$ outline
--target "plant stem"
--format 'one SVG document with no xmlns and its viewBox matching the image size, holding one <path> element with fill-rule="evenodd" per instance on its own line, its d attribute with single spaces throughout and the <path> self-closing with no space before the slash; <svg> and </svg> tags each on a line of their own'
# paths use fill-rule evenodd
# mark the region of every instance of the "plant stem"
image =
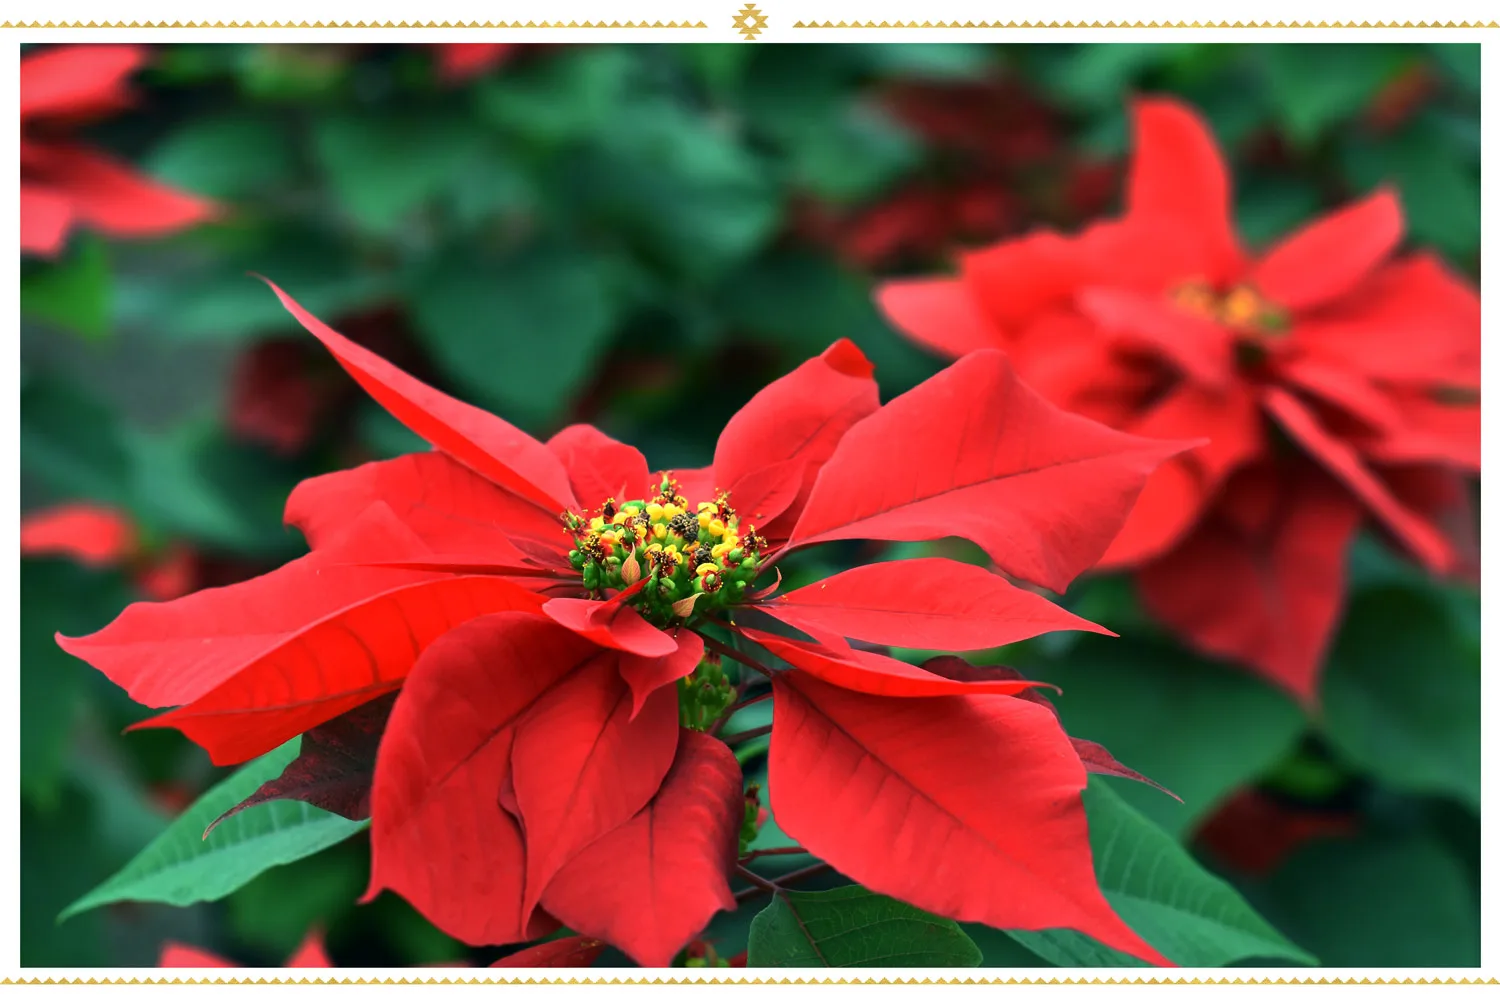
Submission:
<svg viewBox="0 0 1500 995">
<path fill-rule="evenodd" d="M 742 866 L 737 866 L 736 873 L 748 880 L 755 886 L 753 890 L 763 891 L 769 893 L 774 893 L 780 889 L 777 883 L 760 876 Z"/>
<path fill-rule="evenodd" d="M 744 855 L 740 857 L 740 862 L 746 863 L 762 857 L 782 855 L 795 855 L 808 853 L 805 848 L 798 846 L 765 848 L 747 851 Z"/>
<path fill-rule="evenodd" d="M 773 894 L 798 881 L 811 877 L 829 870 L 829 865 L 823 862 L 819 862 L 769 881 L 763 878 L 755 877 L 771 887 L 769 894 Z M 733 898 L 737 903 L 752 895 L 768 892 L 765 887 L 757 886 L 734 893 Z M 741 873 L 745 873 L 743 868 L 739 868 Z"/>
<path fill-rule="evenodd" d="M 708 634 L 699 629 L 695 629 L 702 638 L 704 642 L 721 655 L 728 657 L 760 673 L 767 678 L 774 678 L 773 672 L 763 664 L 744 653 Z"/>
<path fill-rule="evenodd" d="M 707 730 L 709 735 L 716 735 L 720 729 L 734 713 L 747 706 L 765 700 L 771 696 L 770 691 L 747 699 L 743 698 L 737 700 L 727 707 Z"/>
<path fill-rule="evenodd" d="M 725 745 L 731 746 L 766 735 L 771 731 L 772 726 L 767 724 L 721 738 Z"/>
</svg>

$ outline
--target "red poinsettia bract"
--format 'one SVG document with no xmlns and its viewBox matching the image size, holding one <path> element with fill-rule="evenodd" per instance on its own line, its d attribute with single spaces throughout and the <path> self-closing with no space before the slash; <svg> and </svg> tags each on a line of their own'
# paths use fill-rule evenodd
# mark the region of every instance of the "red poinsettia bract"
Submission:
<svg viewBox="0 0 1500 995">
<path fill-rule="evenodd" d="M 1305 699 L 1314 698 L 1321 661 L 1344 599 L 1346 550 L 1362 518 L 1371 517 L 1432 571 L 1451 571 L 1472 548 L 1463 476 L 1479 470 L 1478 295 L 1429 253 L 1393 257 L 1404 227 L 1395 196 L 1386 190 L 1316 221 L 1257 256 L 1244 250 L 1231 222 L 1229 178 L 1209 130 L 1193 111 L 1168 99 L 1148 99 L 1134 105 L 1136 143 L 1123 218 L 1096 224 L 1073 237 L 1043 231 L 962 256 L 958 277 L 888 283 L 879 296 L 892 322 L 918 341 L 952 356 L 1001 346 L 1030 385 L 1059 405 L 1129 432 L 1154 437 L 1209 436 L 1210 442 L 1169 462 L 1155 475 L 1103 564 L 1134 568 L 1145 608 L 1201 650 L 1246 664 Z"/>
<path fill-rule="evenodd" d="M 734 907 L 729 881 L 746 812 L 739 764 L 716 733 L 735 690 L 720 667 L 727 656 L 774 691 L 769 801 L 785 831 L 851 879 L 936 913 L 1010 929 L 1074 928 L 1156 964 L 1164 961 L 1103 900 L 1093 873 L 1081 794 L 1088 770 L 1121 773 L 1100 747 L 1071 741 L 1048 706 L 1019 695 L 1035 685 L 1008 673 L 959 679 L 849 646 L 849 640 L 952 652 L 992 647 L 1054 630 L 1098 628 L 984 568 L 933 557 L 867 565 L 776 595 L 772 564 L 787 552 L 839 539 L 972 539 L 1005 574 L 1059 591 L 1106 550 L 1151 472 L 1184 445 L 1132 437 L 1055 408 L 1020 383 L 999 351 L 981 351 L 882 406 L 869 362 L 846 340 L 762 390 L 724 426 L 711 466 L 652 475 L 638 450 L 578 424 L 541 443 L 494 416 L 427 387 L 323 324 L 278 289 L 282 302 L 377 402 L 436 448 L 304 481 L 290 496 L 285 517 L 308 537 L 311 553 L 261 578 L 162 604 L 136 604 L 96 635 L 59 641 L 150 707 L 178 706 L 141 724 L 180 729 L 223 764 L 245 761 L 311 729 L 293 787 L 305 797 L 319 764 L 308 744 L 335 754 L 368 733 L 338 718 L 399 688 L 378 746 L 369 795 L 348 804 L 372 816 L 372 894 L 394 889 L 454 937 L 475 945 L 523 942 L 565 925 L 621 948 L 643 965 L 666 965 L 718 910 Z"/>
<path fill-rule="evenodd" d="M 171 941 L 164 945 L 158 961 L 158 967 L 177 969 L 231 969 L 243 966 L 219 955 L 188 944 Z M 298 969 L 325 969 L 333 967 L 323 942 L 321 933 L 315 930 L 307 935 L 301 944 L 288 959 L 283 967 Z"/>
<path fill-rule="evenodd" d="M 73 226 L 86 226 L 113 236 L 130 237 L 166 234 L 206 221 L 217 212 L 212 203 L 157 183 L 112 158 L 72 141 L 68 133 L 76 126 L 106 116 L 129 105 L 128 78 L 146 61 L 146 49 L 131 45 L 84 45 L 53 48 L 23 57 L 20 70 L 21 170 L 20 206 L 22 251 L 50 257 L 60 253 Z"/>
</svg>

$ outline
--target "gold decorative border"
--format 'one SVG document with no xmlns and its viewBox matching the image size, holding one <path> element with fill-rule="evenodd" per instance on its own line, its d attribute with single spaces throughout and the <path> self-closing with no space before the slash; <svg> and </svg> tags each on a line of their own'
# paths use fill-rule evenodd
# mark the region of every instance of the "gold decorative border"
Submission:
<svg viewBox="0 0 1500 995">
<path fill-rule="evenodd" d="M 364 22 L 249 21 L 211 22 L 124 22 L 118 21 L 96 22 L 7 22 L 0 22 L 0 28 L 225 28 L 243 29 L 266 28 L 303 28 L 326 29 L 348 28 L 433 29 L 473 28 L 534 29 L 705 29 L 709 26 L 704 22 L 589 21 L 463 22 Z"/>
<path fill-rule="evenodd" d="M 1412 28 L 1433 29 L 1500 28 L 1500 22 L 1325 22 L 1225 22 L 1094 22 L 938 21 L 897 21 L 811 22 L 797 21 L 791 27 L 806 29 L 1028 29 L 1051 28 L 1082 29 L 1159 28 L 1279 29 L 1292 28 Z"/>
</svg>

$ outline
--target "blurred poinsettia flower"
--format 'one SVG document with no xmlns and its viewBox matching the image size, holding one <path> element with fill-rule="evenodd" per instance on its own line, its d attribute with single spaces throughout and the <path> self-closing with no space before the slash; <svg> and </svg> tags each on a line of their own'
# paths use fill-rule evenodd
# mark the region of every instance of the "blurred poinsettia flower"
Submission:
<svg viewBox="0 0 1500 995">
<path fill-rule="evenodd" d="M 435 45 L 436 58 L 440 76 L 445 81 L 451 83 L 461 83 L 485 74 L 511 60 L 522 46 L 516 43 L 451 43 Z"/>
<path fill-rule="evenodd" d="M 217 215 L 215 204 L 156 182 L 109 156 L 77 143 L 70 134 L 76 127 L 107 116 L 131 105 L 128 77 L 146 62 L 148 52 L 138 45 L 85 45 L 63 46 L 23 56 L 20 69 L 21 169 L 20 211 L 22 252 L 52 257 L 60 253 L 73 227 L 88 227 L 113 237 L 162 236 L 200 223 Z"/>
<path fill-rule="evenodd" d="M 84 502 L 74 502 L 43 508 L 23 515 L 20 530 L 21 556 L 63 556 L 93 568 L 125 567 L 146 595 L 158 600 L 170 600 L 184 595 L 195 589 L 199 582 L 198 556 L 183 543 L 172 543 L 164 549 L 148 550 L 133 519 L 123 511 L 112 507 Z"/>
<path fill-rule="evenodd" d="M 1430 253 L 1394 255 L 1404 231 L 1396 196 L 1384 190 L 1309 224 L 1263 253 L 1247 252 L 1232 225 L 1229 178 L 1210 131 L 1194 111 L 1169 99 L 1145 99 L 1134 106 L 1136 140 L 1124 216 L 1068 237 L 1044 231 L 961 256 L 959 276 L 889 282 L 878 296 L 893 324 L 917 341 L 948 356 L 1002 346 L 1029 383 L 1061 406 L 1133 433 L 1159 437 L 1208 436 L 1210 444 L 1179 456 L 1158 471 L 1101 565 L 1133 569 L 1146 610 L 1203 652 L 1242 663 L 1309 702 L 1315 698 L 1322 661 L 1344 601 L 1346 552 L 1362 520 L 1371 519 L 1434 573 L 1456 573 L 1473 554 L 1472 530 L 1446 528 L 1472 521 L 1464 478 L 1479 471 L 1479 305 L 1477 293 Z"/>
<path fill-rule="evenodd" d="M 1102 208 L 1113 194 L 1114 165 L 1080 155 L 1064 141 L 1063 116 L 1014 79 L 1000 79 L 952 84 L 903 82 L 889 88 L 881 98 L 892 117 L 921 138 L 933 160 L 929 174 L 908 180 L 873 204 L 843 209 L 817 201 L 801 203 L 793 216 L 793 229 L 804 240 L 834 246 L 846 260 L 863 268 L 880 269 L 905 260 L 929 260 L 956 244 L 977 244 L 1016 232 L 1039 218 L 1068 219 L 1084 217 Z"/>
<path fill-rule="evenodd" d="M 1267 793 L 1251 788 L 1236 792 L 1198 828 L 1195 842 L 1225 865 L 1247 874 L 1261 876 L 1271 873 L 1299 848 L 1315 840 L 1350 837 L 1358 831 L 1358 818 L 1352 813 L 1299 809 L 1278 800 Z"/>
<path fill-rule="evenodd" d="M 179 969 L 215 969 L 238 968 L 244 966 L 206 950 L 173 941 L 163 946 L 157 967 Z M 298 969 L 322 969 L 334 967 L 324 946 L 321 932 L 313 929 L 287 960 L 283 967 Z"/>
<path fill-rule="evenodd" d="M 728 885 L 746 812 L 741 772 L 730 746 L 713 734 L 735 694 L 720 665 L 726 657 L 763 676 L 775 699 L 769 778 L 779 824 L 812 852 L 867 886 L 935 912 L 1015 929 L 1074 928 L 1154 964 L 1166 962 L 1109 907 L 1095 880 L 1081 795 L 1090 771 L 1130 775 L 1095 747 L 1067 737 L 1050 707 L 1020 695 L 1037 684 L 982 667 L 949 673 L 854 648 L 849 640 L 960 652 L 1007 644 L 1053 630 L 1103 631 L 988 569 L 938 557 L 868 564 L 782 594 L 773 564 L 790 551 L 838 540 L 972 539 L 1015 578 L 1060 591 L 1107 548 L 1151 471 L 1185 444 L 1137 438 L 1060 411 L 1022 385 L 1000 352 L 983 350 L 883 406 L 867 359 L 845 339 L 760 391 L 722 430 L 711 466 L 652 475 L 641 452 L 586 425 L 571 425 L 544 444 L 488 413 L 440 393 L 334 331 L 273 285 L 281 301 L 368 394 L 436 449 L 306 480 L 289 497 L 286 518 L 306 535 L 313 552 L 263 577 L 166 603 L 133 605 L 99 634 L 58 640 L 150 707 L 180 706 L 140 725 L 178 728 L 221 764 L 243 762 L 305 733 L 303 755 L 247 803 L 294 796 L 371 823 L 371 896 L 393 889 L 449 934 L 473 945 L 523 943 L 564 925 L 617 946 L 643 965 L 664 965 L 734 898 Z M 945 847 L 889 860 L 890 838 L 944 837 Z"/>
</svg>

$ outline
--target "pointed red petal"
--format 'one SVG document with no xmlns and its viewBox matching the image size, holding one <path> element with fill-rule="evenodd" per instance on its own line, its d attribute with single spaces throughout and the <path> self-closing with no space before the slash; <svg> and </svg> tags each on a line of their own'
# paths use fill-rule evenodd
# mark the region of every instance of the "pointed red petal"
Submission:
<svg viewBox="0 0 1500 995">
<path fill-rule="evenodd" d="M 620 677 L 613 656 L 576 671 L 535 703 L 517 729 L 512 754 L 514 792 L 526 840 L 525 886 L 522 910 L 529 915 L 557 871 L 589 845 L 638 813 L 658 790 L 676 752 L 679 731 L 676 687 L 666 686 L 648 698 L 637 717 L 631 719 L 631 691 Z"/>
<path fill-rule="evenodd" d="M 445 453 L 495 483 L 555 513 L 576 504 L 565 469 L 553 453 L 542 444 L 496 416 L 455 399 L 412 378 L 387 361 L 342 336 L 305 310 L 270 280 L 266 281 L 282 303 L 304 328 L 315 336 L 370 396 L 407 427 Z"/>
<path fill-rule="evenodd" d="M 762 604 L 760 608 L 796 627 L 805 622 L 848 638 L 885 645 L 949 651 L 967 651 L 1001 646 L 1054 630 L 1107 631 L 1076 616 L 1043 597 L 1017 588 L 1001 577 L 980 567 L 940 558 L 919 558 L 870 564 L 849 570 Z"/>
<path fill-rule="evenodd" d="M 1420 387 L 1479 386 L 1480 304 L 1476 290 L 1433 255 L 1423 253 L 1381 266 L 1360 286 L 1358 295 L 1349 295 L 1313 316 L 1298 319 L 1292 338 L 1298 349 L 1328 365 L 1360 373 L 1382 382 Z"/>
<path fill-rule="evenodd" d="M 683 730 L 672 766 L 656 795 L 642 812 L 584 849 L 557 873 L 541 899 L 549 912 L 574 929 L 602 938 L 646 967 L 667 967 L 679 950 L 694 938 L 718 911 L 736 907 L 727 881 L 736 859 L 744 806 L 741 770 L 730 748 L 703 733 Z"/>
<path fill-rule="evenodd" d="M 1200 384 L 1221 389 L 1229 385 L 1234 375 L 1233 335 L 1226 326 L 1181 311 L 1159 296 L 1108 287 L 1085 288 L 1078 296 L 1080 310 L 1094 320 L 1114 341 L 1148 349 Z"/>
<path fill-rule="evenodd" d="M 20 525 L 20 553 L 24 556 L 68 555 L 90 566 L 100 567 L 112 565 L 133 554 L 138 542 L 133 522 L 122 512 L 111 507 L 86 503 L 68 503 L 41 509 L 23 514 Z"/>
<path fill-rule="evenodd" d="M 71 211 L 77 220 L 108 234 L 121 237 L 164 235 L 208 221 L 220 214 L 220 208 L 212 202 L 158 183 L 129 166 L 91 150 L 69 146 L 50 147 L 44 179 L 47 187 L 68 199 Z"/>
<path fill-rule="evenodd" d="M 584 936 L 570 936 L 535 945 L 501 958 L 491 964 L 490 968 L 586 968 L 591 966 L 604 951 L 605 945 L 602 941 Z"/>
<path fill-rule="evenodd" d="M 549 931 L 520 912 L 526 854 L 518 825 L 498 802 L 518 719 L 569 675 L 613 655 L 540 616 L 507 613 L 475 619 L 436 640 L 417 663 L 392 712 L 378 755 L 372 797 L 372 872 L 367 898 L 386 888 L 398 892 L 439 928 L 469 945 L 504 944 L 534 939 Z"/>
<path fill-rule="evenodd" d="M 20 65 L 20 114 L 22 118 L 45 115 L 65 116 L 71 118 L 118 106 L 122 90 L 131 74 L 145 63 L 148 54 L 143 47 L 134 45 L 104 45 L 85 44 L 60 47 L 24 56 Z"/>
<path fill-rule="evenodd" d="M 1295 357 L 1280 365 L 1279 372 L 1286 384 L 1327 404 L 1334 406 L 1378 432 L 1399 432 L 1401 428 L 1401 413 L 1388 394 L 1356 371 L 1308 357 Z"/>
<path fill-rule="evenodd" d="M 1151 472 L 1165 459 L 1191 445 L 1134 438 L 1054 407 L 1020 382 L 1002 353 L 988 349 L 971 354 L 894 401 L 850 430 L 819 476 L 789 546 L 840 539 L 865 538 L 918 541 L 954 536 L 977 542 L 1009 575 L 1060 591 L 1081 571 L 1094 565 L 1119 530 Z"/>
<path fill-rule="evenodd" d="M 781 659 L 827 683 L 854 691 L 889 697 L 913 698 L 976 695 L 1014 695 L 1030 688 L 1047 685 L 1025 680 L 1001 680 L 967 683 L 952 681 L 923 669 L 882 655 L 824 642 L 814 644 L 780 637 L 746 628 L 738 630 L 761 645 Z"/>
<path fill-rule="evenodd" d="M 1353 492 L 1374 516 L 1426 566 L 1436 572 L 1443 572 L 1451 566 L 1454 553 L 1439 530 L 1431 523 L 1401 504 L 1385 485 L 1365 464 L 1356 450 L 1324 429 L 1309 410 L 1291 394 L 1277 387 L 1266 390 L 1265 401 L 1267 410 L 1308 453 Z"/>
<path fill-rule="evenodd" d="M 286 962 L 286 968 L 311 969 L 324 969 L 334 967 L 328 955 L 320 931 L 314 930 L 305 937 L 303 942 Z"/>
<path fill-rule="evenodd" d="M 632 706 L 631 719 L 635 718 L 652 692 L 692 673 L 704 656 L 703 641 L 696 633 L 686 629 L 680 629 L 672 636 L 677 646 L 672 653 L 652 659 L 639 656 L 625 656 L 620 659 L 620 674 L 632 690 Z"/>
<path fill-rule="evenodd" d="M 1055 306 L 1069 302 L 1076 291 L 1090 281 L 1096 269 L 1083 239 L 1066 237 L 1050 231 L 1042 231 L 966 254 L 961 258 L 963 279 L 985 314 L 1004 333 L 1012 332 Z M 899 327 L 910 330 L 906 324 L 898 322 Z"/>
<path fill-rule="evenodd" d="M 350 563 L 376 551 L 398 554 L 411 539 L 380 509 L 373 509 L 348 526 L 345 533 L 327 548 L 302 557 L 270 573 L 239 584 L 203 590 L 169 602 L 132 604 L 104 629 L 84 637 L 57 636 L 60 647 L 100 670 L 138 702 L 153 708 L 191 703 L 320 621 L 386 591 L 432 577 L 416 572 L 366 568 Z"/>
<path fill-rule="evenodd" d="M 1087 782 L 1084 768 L 1052 712 L 1009 695 L 893 701 L 834 688 L 796 672 L 777 676 L 770 756 L 771 807 L 781 828 L 834 868 L 871 889 L 937 914 L 1005 929 L 1071 928 L 1157 965 L 1168 963 L 1119 919 L 1101 894 L 1094 874 L 1081 792 Z"/>
<path fill-rule="evenodd" d="M 1345 591 L 1345 559 L 1361 517 L 1359 505 L 1322 472 L 1307 466 L 1275 495 L 1264 521 L 1254 525 L 1234 522 L 1221 515 L 1206 520 L 1179 546 L 1137 573 L 1138 592 L 1147 611 L 1201 652 L 1236 660 L 1307 701 L 1315 697 L 1323 658 L 1342 607 Z M 1229 488 L 1243 486 L 1237 478 Z"/>
<path fill-rule="evenodd" d="M 23 182 L 20 189 L 20 246 L 23 253 L 35 254 L 51 258 L 60 253 L 66 241 L 69 228 L 73 220 L 73 213 L 69 199 L 63 194 L 39 184 Z"/>
<path fill-rule="evenodd" d="M 555 453 L 566 469 L 581 510 L 598 508 L 606 498 L 636 497 L 644 495 L 649 484 L 649 474 L 645 457 L 633 447 L 615 440 L 589 425 L 580 424 L 567 427 L 556 434 L 546 444 L 548 449 Z"/>
<path fill-rule="evenodd" d="M 1222 392 L 1184 381 L 1142 416 L 1125 424 L 1131 433 L 1153 438 L 1176 439 L 1199 433 L 1208 437 L 1208 442 L 1163 464 L 1151 476 L 1125 524 L 1099 562 L 1100 569 L 1135 566 L 1174 546 L 1194 525 L 1228 473 L 1261 456 L 1265 449 L 1263 417 L 1256 389 L 1235 380 Z"/>
<path fill-rule="evenodd" d="M 537 611 L 545 599 L 500 577 L 460 576 L 428 580 L 379 594 L 331 615 L 288 638 L 205 695 L 176 710 L 141 722 L 134 728 L 176 728 L 207 750 L 216 765 L 246 761 L 336 716 L 398 688 L 423 650 L 442 634 L 475 617 L 498 612 Z"/>
<path fill-rule="evenodd" d="M 190 945 L 169 941 L 163 946 L 157 967 L 176 969 L 211 969 L 236 968 L 242 966 L 212 953 Z"/>
<path fill-rule="evenodd" d="M 1193 240 L 1201 260 L 1201 271 L 1182 276 L 1197 276 L 1216 283 L 1232 276 L 1242 263 L 1242 255 L 1232 222 L 1230 178 L 1208 124 L 1192 109 L 1176 100 L 1138 99 L 1133 106 L 1134 144 L 1126 195 L 1127 218 L 1175 228 L 1182 238 Z"/>
<path fill-rule="evenodd" d="M 920 344 L 950 358 L 956 358 L 978 349 L 1003 346 L 1005 342 L 1002 328 L 992 323 L 984 313 L 965 280 L 952 278 L 897 279 L 881 284 L 876 290 L 876 302 L 892 325 Z"/>
<path fill-rule="evenodd" d="M 395 699 L 394 693 L 374 700 L 307 731 L 302 738 L 299 755 L 277 777 L 258 788 L 253 794 L 218 817 L 203 831 L 206 840 L 219 824 L 247 808 L 275 800 L 290 799 L 300 800 L 348 819 L 357 821 L 369 818 L 370 794 L 377 749 Z"/>
<path fill-rule="evenodd" d="M 601 601 L 578 598 L 552 598 L 543 607 L 543 611 L 560 624 L 600 645 L 638 656 L 656 658 L 671 654 L 678 648 L 672 637 L 645 620 L 632 608 L 618 600 Z"/>
<path fill-rule="evenodd" d="M 406 455 L 312 478 L 299 483 L 287 501 L 284 522 L 299 528 L 315 550 L 347 526 L 350 516 L 375 503 L 386 503 L 399 521 L 433 552 L 460 555 L 474 562 L 514 563 L 524 557 L 513 541 L 521 538 L 560 550 L 568 547 L 565 530 L 554 515 L 496 485 L 442 453 L 432 452 Z M 392 560 L 389 550 L 382 560 Z"/>
<path fill-rule="evenodd" d="M 1129 779 L 1148 785 L 1181 802 L 1181 798 L 1157 782 L 1120 763 L 1100 744 L 1074 737 L 1069 739 L 1088 772 Z"/>
<path fill-rule="evenodd" d="M 766 386 L 729 420 L 719 437 L 714 457 L 714 481 L 717 487 L 733 492 L 745 479 L 768 464 L 796 459 L 803 468 L 801 490 L 804 495 L 821 466 L 828 460 L 846 431 L 879 407 L 878 388 L 872 376 L 873 367 L 853 343 L 841 338 L 816 358 L 808 360 L 788 374 Z M 786 518 L 793 522 L 801 506 L 798 501 Z M 756 510 L 735 505 L 742 514 Z"/>
<path fill-rule="evenodd" d="M 1363 200 L 1309 224 L 1274 247 L 1251 271 L 1249 279 L 1267 298 L 1290 310 L 1306 310 L 1325 304 L 1350 291 L 1396 248 L 1402 237 L 1404 225 L 1400 205 L 1392 191 L 1384 189 Z"/>
</svg>

